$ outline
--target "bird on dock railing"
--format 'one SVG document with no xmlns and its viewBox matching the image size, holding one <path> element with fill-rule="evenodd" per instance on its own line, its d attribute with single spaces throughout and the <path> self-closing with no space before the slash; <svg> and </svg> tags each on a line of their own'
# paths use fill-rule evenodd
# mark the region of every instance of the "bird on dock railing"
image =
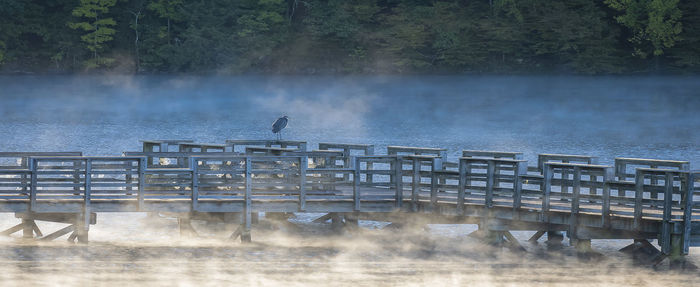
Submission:
<svg viewBox="0 0 700 287">
<path fill-rule="evenodd" d="M 273 123 L 272 128 L 272 132 L 276 134 L 277 134 L 278 141 L 282 139 L 281 131 L 287 126 L 288 120 L 288 116 L 284 116 L 279 118 Z"/>
</svg>

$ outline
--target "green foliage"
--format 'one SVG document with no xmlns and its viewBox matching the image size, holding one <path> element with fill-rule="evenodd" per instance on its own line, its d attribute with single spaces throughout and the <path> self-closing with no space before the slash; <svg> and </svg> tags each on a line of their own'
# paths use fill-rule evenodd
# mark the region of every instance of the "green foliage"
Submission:
<svg viewBox="0 0 700 287">
<path fill-rule="evenodd" d="M 165 19 L 167 23 L 166 26 L 161 27 L 158 36 L 161 38 L 166 38 L 170 43 L 170 38 L 171 22 L 177 21 L 181 21 L 185 18 L 182 9 L 183 4 L 184 4 L 183 0 L 156 0 L 149 3 L 147 9 L 154 11 L 158 17 Z"/>
<path fill-rule="evenodd" d="M 620 35 L 614 27 L 610 27 L 606 21 L 606 14 L 593 2 L 589 0 L 573 0 L 557 2 L 552 2 L 544 0 L 532 0 L 528 8 L 527 14 L 528 38 L 536 58 L 535 62 L 541 65 L 557 66 L 561 69 L 587 74 L 608 73 L 621 71 L 622 62 L 616 39 Z"/>
<path fill-rule="evenodd" d="M 150 2 L 147 6 L 149 10 L 155 11 L 158 17 L 173 20 L 183 20 L 184 16 L 181 11 L 181 8 L 183 4 L 183 0 L 157 0 Z"/>
<path fill-rule="evenodd" d="M 604 0 L 613 9 L 624 13 L 615 17 L 617 21 L 632 31 L 632 37 L 628 40 L 635 45 L 634 49 L 636 55 L 645 58 L 650 54 L 657 56 L 663 55 L 665 50 L 674 46 L 682 30 L 682 25 L 679 21 L 681 17 L 681 11 L 678 7 L 679 0 Z"/>
<path fill-rule="evenodd" d="M 114 59 L 104 57 L 100 58 L 98 55 L 113 38 L 116 30 L 110 27 L 117 25 L 113 18 L 101 18 L 110 11 L 108 9 L 116 4 L 116 0 L 81 0 L 79 5 L 72 11 L 72 15 L 76 17 L 83 18 L 87 22 L 71 22 L 67 24 L 71 29 L 81 30 L 85 32 L 80 38 L 85 43 L 87 50 L 93 52 L 93 58 L 85 61 L 86 68 L 96 68 L 102 65 L 109 65 L 113 63 Z"/>
<path fill-rule="evenodd" d="M 175 0 L 0 0 L 0 64 L 8 70 L 57 71 L 75 71 L 85 67 L 154 73 L 395 73 L 549 73 L 606 74 L 650 71 L 653 65 L 656 71 L 681 72 L 700 72 L 700 1 L 686 0 L 487 0 L 216 0 L 197 1 Z M 122 69 L 130 65 L 132 59 L 139 69 Z"/>
<path fill-rule="evenodd" d="M 681 20 L 683 29 L 682 33 L 679 36 L 678 42 L 669 51 L 670 56 L 673 60 L 671 66 L 678 71 L 693 72 L 700 72 L 700 1 L 682 1 L 679 5 L 680 10 L 684 12 Z"/>
</svg>

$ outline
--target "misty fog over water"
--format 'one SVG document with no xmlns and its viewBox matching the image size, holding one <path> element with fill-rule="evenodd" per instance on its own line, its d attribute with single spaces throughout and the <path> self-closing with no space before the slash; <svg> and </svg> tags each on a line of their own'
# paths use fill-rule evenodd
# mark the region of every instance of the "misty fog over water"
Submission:
<svg viewBox="0 0 700 287">
<path fill-rule="evenodd" d="M 522 151 L 533 166 L 537 153 L 557 153 L 598 155 L 603 163 L 611 163 L 615 156 L 689 160 L 695 169 L 700 161 L 700 115 L 700 80 L 696 77 L 655 77 L 439 76 L 275 77 L 253 76 L 232 77 L 122 76 L 2 76 L 0 80 L 1 117 L 0 130 L 5 135 L 0 142 L 3 151 L 82 151 L 87 155 L 117 155 L 124 151 L 140 150 L 139 139 L 192 139 L 198 142 L 222 143 L 227 139 L 273 139 L 269 127 L 277 116 L 288 115 L 291 120 L 283 135 L 285 139 L 307 140 L 312 148 L 319 142 L 371 143 L 377 145 L 377 152 L 384 152 L 385 145 L 401 145 L 448 148 L 453 159 L 463 149 Z"/>
<path fill-rule="evenodd" d="M 615 156 L 689 160 L 693 169 L 700 168 L 700 77 L 586 77 L 440 76 L 296 77 L 60 76 L 0 76 L 0 151 L 81 151 L 86 155 L 119 155 L 124 151 L 140 151 L 139 139 L 189 139 L 205 143 L 222 143 L 227 139 L 274 139 L 269 127 L 278 116 L 288 115 L 291 121 L 283 134 L 284 139 L 307 140 L 311 150 L 318 142 L 374 143 L 378 154 L 385 153 L 387 144 L 447 148 L 454 161 L 462 149 L 521 151 L 533 166 L 538 153 L 562 153 L 600 156 L 601 163 L 611 164 Z M 359 221 L 362 229 L 338 234 L 326 223 L 312 223 L 320 214 L 299 213 L 287 222 L 274 222 L 263 215 L 259 224 L 253 225 L 253 243 L 245 244 L 224 240 L 232 233 L 221 225 L 193 221 L 202 238 L 188 238 L 180 235 L 176 218 L 165 216 L 149 217 L 144 213 L 99 213 L 96 224 L 90 227 L 90 244 L 74 246 L 61 239 L 44 243 L 0 236 L 0 286 L 122 286 L 141 285 L 164 286 L 359 286 L 607 286 L 695 286 L 700 276 L 693 272 L 658 271 L 636 263 L 618 250 L 633 240 L 593 240 L 593 249 L 605 255 L 593 261 L 578 260 L 573 247 L 549 250 L 544 243 L 527 244 L 532 231 L 513 231 L 513 235 L 528 251 L 520 253 L 488 246 L 466 235 L 475 230 L 475 225 L 434 224 L 394 229 L 382 229 L 388 222 Z M 4 229 L 19 223 L 12 213 L 0 214 L 0 226 Z M 65 224 L 37 222 L 45 234 L 63 228 Z M 693 247 L 687 260 L 700 265 L 700 251 Z"/>
</svg>

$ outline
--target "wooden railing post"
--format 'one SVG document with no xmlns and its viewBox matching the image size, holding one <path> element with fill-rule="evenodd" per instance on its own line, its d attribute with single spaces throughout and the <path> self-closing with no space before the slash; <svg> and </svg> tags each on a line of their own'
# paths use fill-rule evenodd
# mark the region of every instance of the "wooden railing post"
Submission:
<svg viewBox="0 0 700 287">
<path fill-rule="evenodd" d="M 360 179 L 361 181 L 360 174 L 361 166 L 359 157 L 355 158 L 353 173 L 353 206 L 354 206 L 353 210 L 356 211 L 360 211 L 361 206 L 360 205 Z"/>
<path fill-rule="evenodd" d="M 74 192 L 75 195 L 80 194 L 80 186 L 79 188 L 80 180 L 80 173 L 79 168 L 80 170 L 80 165 L 82 165 L 83 160 L 75 160 L 75 158 L 72 162 L 74 170 L 73 171 L 73 184 L 76 184 L 73 188 Z"/>
<path fill-rule="evenodd" d="M 610 192 L 611 186 L 611 179 L 606 176 L 604 178 L 603 189 L 603 193 L 602 195 L 603 199 L 601 211 L 601 217 L 602 223 L 601 223 L 604 228 L 610 228 L 610 208 L 611 196 Z M 619 194 L 619 188 L 618 191 Z"/>
<path fill-rule="evenodd" d="M 458 215 L 463 215 L 464 213 L 465 190 L 467 167 L 466 161 L 463 159 L 461 159 L 458 166 L 459 170 L 459 178 L 458 182 L 459 182 L 457 197 L 457 203 L 456 210 Z"/>
<path fill-rule="evenodd" d="M 252 170 L 251 159 L 248 155 L 245 158 L 245 197 L 243 234 L 241 236 L 243 242 L 245 237 L 249 238 L 251 229 L 252 221 L 252 185 L 252 175 L 251 168 Z"/>
<path fill-rule="evenodd" d="M 27 174 L 23 173 L 22 172 L 21 179 L 21 185 L 22 195 L 29 196 L 28 189 L 30 178 L 27 177 Z M 31 170 L 31 167 L 29 165 L 28 158 L 26 157 L 22 157 L 21 160 L 21 167 L 22 167 L 26 166 L 28 170 Z"/>
<path fill-rule="evenodd" d="M 580 197 L 581 173 L 581 168 L 577 166 L 574 167 L 573 176 L 572 192 L 571 211 L 569 225 L 570 238 L 578 239 L 577 233 L 578 217 L 579 213 Z"/>
<path fill-rule="evenodd" d="M 396 155 L 394 159 L 391 162 L 394 169 L 394 174 L 396 193 L 395 195 L 396 199 L 396 208 L 400 209 L 402 207 L 403 199 L 403 171 L 402 160 L 400 156 Z"/>
<path fill-rule="evenodd" d="M 126 186 L 125 190 L 126 195 L 130 195 L 134 194 L 132 192 L 133 188 L 131 185 L 133 182 L 133 172 L 132 168 L 134 163 L 130 160 L 126 160 L 123 162 L 125 166 L 125 180 Z"/>
<path fill-rule="evenodd" d="M 137 198 L 138 204 L 138 210 L 140 211 L 144 211 L 145 209 L 144 204 L 145 182 L 146 184 L 145 174 L 146 166 L 147 168 L 146 158 L 142 157 L 139 160 L 138 171 L 139 175 L 138 190 Z"/>
<path fill-rule="evenodd" d="M 397 184 L 398 180 L 397 179 L 397 171 L 399 168 L 397 169 L 396 162 L 398 160 L 391 160 L 389 166 L 390 164 L 390 170 L 394 171 L 392 172 L 394 173 L 389 175 L 390 179 L 390 183 L 392 183 Z M 398 158 L 397 154 L 396 156 L 395 154 L 394 156 Z"/>
<path fill-rule="evenodd" d="M 193 212 L 198 210 L 199 185 L 198 172 L 198 163 L 195 157 L 189 158 L 189 162 L 191 173 L 191 192 L 192 192 L 191 196 L 192 200 L 191 209 Z"/>
<path fill-rule="evenodd" d="M 435 205 L 437 204 L 438 184 L 438 176 L 436 172 L 437 170 L 441 170 L 436 167 L 433 163 L 431 169 L 430 173 L 431 175 L 430 196 L 430 201 L 429 205 L 431 212 L 435 212 Z"/>
<path fill-rule="evenodd" d="M 411 208 L 413 212 L 418 212 L 418 200 L 420 189 L 421 177 L 420 179 L 421 163 L 419 158 L 414 158 L 413 161 L 412 187 L 411 200 Z"/>
<path fill-rule="evenodd" d="M 644 188 L 644 174 L 642 170 L 637 169 L 635 175 L 635 191 L 634 210 L 634 214 L 633 229 L 638 232 L 641 228 L 641 223 L 643 211 L 642 208 L 643 208 L 642 203 Z"/>
<path fill-rule="evenodd" d="M 494 185 L 496 182 L 495 176 L 496 178 L 495 169 L 496 169 L 494 160 L 490 159 L 487 162 L 486 186 L 485 195 L 485 208 L 489 208 L 493 207 L 493 199 Z"/>
<path fill-rule="evenodd" d="M 299 211 L 305 211 L 306 209 L 306 190 L 305 186 L 306 182 L 306 173 L 308 162 L 308 157 L 306 156 L 301 156 L 303 157 L 299 157 L 299 171 L 300 175 L 299 192 Z"/>
<path fill-rule="evenodd" d="M 88 158 L 89 159 L 85 159 L 85 169 L 84 200 L 84 206 L 82 220 L 83 220 L 82 224 L 81 229 L 78 233 L 79 238 L 78 238 L 80 242 L 87 242 L 87 235 L 89 230 L 91 214 L 91 210 L 90 206 L 91 200 L 91 190 L 92 160 Z"/>
<path fill-rule="evenodd" d="M 693 202 L 694 188 L 695 175 L 693 172 L 689 172 L 687 176 L 687 180 L 685 186 L 685 197 L 682 202 L 682 206 L 684 210 L 683 215 L 683 243 L 682 254 L 686 255 L 689 254 L 689 250 L 691 238 L 692 216 L 694 201 Z"/>
<path fill-rule="evenodd" d="M 658 175 L 651 173 L 650 176 L 650 185 L 653 186 L 657 186 L 658 184 Z M 650 199 L 659 199 L 659 194 L 655 189 L 651 189 L 650 192 Z M 656 169 L 659 167 L 655 165 L 650 165 L 649 169 Z"/>
<path fill-rule="evenodd" d="M 553 174 L 553 170 L 551 166 L 547 164 L 543 164 L 543 176 L 542 193 L 543 193 L 542 197 L 541 220 L 544 222 L 548 222 L 549 220 L 550 196 L 552 183 Z"/>
<path fill-rule="evenodd" d="M 513 202 L 513 208 L 515 212 L 521 207 L 522 193 L 522 188 L 521 171 L 527 174 L 526 168 L 527 162 L 516 162 L 514 169 L 514 180 L 513 185 L 514 189 Z M 514 214 L 519 215 L 519 212 Z"/>
<path fill-rule="evenodd" d="M 351 167 L 351 164 L 355 163 L 351 161 L 352 159 L 350 154 L 350 150 L 349 148 L 345 148 L 346 149 L 343 149 L 344 160 L 343 158 L 344 167 L 347 168 Z M 348 182 L 349 180 L 349 174 L 343 174 L 343 182 Z M 335 162 L 333 164 L 335 167 Z"/>
<path fill-rule="evenodd" d="M 673 187 L 674 177 L 673 173 L 669 172 L 665 172 L 665 176 L 664 181 L 665 185 L 664 192 L 663 215 L 662 228 L 662 239 L 660 243 L 663 254 L 671 254 L 671 241 L 672 225 L 673 223 L 671 218 L 673 198 L 672 199 L 673 191 Z M 652 199 L 654 198 L 652 195 Z"/>
<path fill-rule="evenodd" d="M 374 146 L 369 146 L 365 148 L 365 155 L 374 155 Z M 366 182 L 370 185 L 372 185 L 374 181 L 373 180 L 373 174 L 367 174 L 366 177 Z M 366 169 L 369 170 L 373 170 L 373 163 L 370 161 L 369 160 L 366 164 Z"/>
<path fill-rule="evenodd" d="M 38 177 L 37 172 L 37 167 L 38 163 L 36 158 L 30 158 L 30 169 L 31 173 L 30 176 L 31 180 L 30 187 L 30 201 L 29 210 L 31 211 L 35 211 L 36 209 L 37 193 L 38 186 L 37 188 Z"/>
</svg>

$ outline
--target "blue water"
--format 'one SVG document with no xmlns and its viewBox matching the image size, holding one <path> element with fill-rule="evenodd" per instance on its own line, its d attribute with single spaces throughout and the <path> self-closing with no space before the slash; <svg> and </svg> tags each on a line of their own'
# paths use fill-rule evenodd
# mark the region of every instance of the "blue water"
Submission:
<svg viewBox="0 0 700 287">
<path fill-rule="evenodd" d="M 122 151 L 140 150 L 139 139 L 163 139 L 186 138 L 202 142 L 223 143 L 225 139 L 272 139 L 271 124 L 278 116 L 289 115 L 290 122 L 283 135 L 285 139 L 307 140 L 312 148 L 319 142 L 373 143 L 383 153 L 385 145 L 400 145 L 448 148 L 453 159 L 463 149 L 522 151 L 532 165 L 537 153 L 557 153 L 598 155 L 603 163 L 611 163 L 615 156 L 689 160 L 693 168 L 700 168 L 700 77 L 569 77 L 439 76 L 309 77 L 274 77 L 78 76 L 0 76 L 0 151 L 82 151 L 87 155 L 119 155 Z"/>
</svg>

